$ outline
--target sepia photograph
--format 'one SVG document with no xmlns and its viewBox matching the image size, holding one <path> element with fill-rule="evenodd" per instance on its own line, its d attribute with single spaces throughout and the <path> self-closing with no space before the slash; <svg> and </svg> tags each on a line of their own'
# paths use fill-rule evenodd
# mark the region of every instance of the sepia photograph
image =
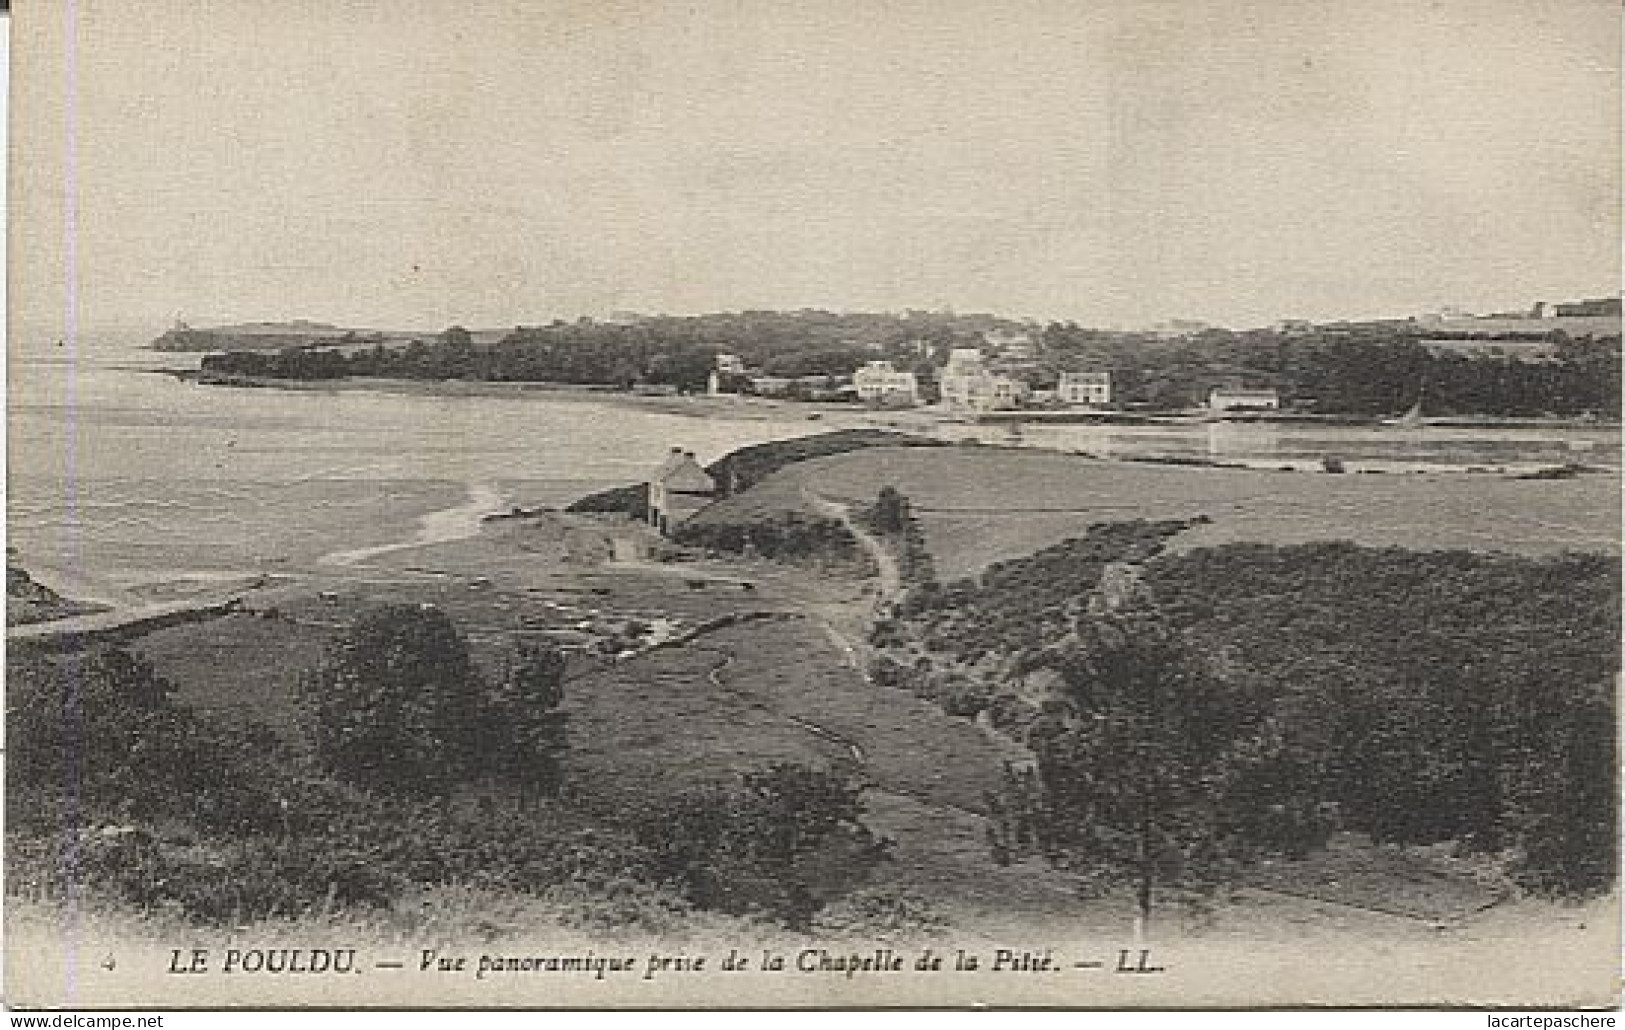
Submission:
<svg viewBox="0 0 1625 1030">
<path fill-rule="evenodd" d="M 4 1004 L 18 1010 L 1617 1009 L 1620 1003 L 1621 365 L 1621 10 L 1611 0 L 831 0 L 807 5 L 761 0 L 19 0 L 11 12 L 7 259 Z"/>
</svg>

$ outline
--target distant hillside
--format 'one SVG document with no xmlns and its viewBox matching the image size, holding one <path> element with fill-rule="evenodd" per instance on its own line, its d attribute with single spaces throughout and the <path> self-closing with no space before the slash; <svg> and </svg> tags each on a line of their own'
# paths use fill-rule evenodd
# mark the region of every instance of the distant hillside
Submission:
<svg viewBox="0 0 1625 1030">
<path fill-rule="evenodd" d="M 285 348 L 337 342 L 350 333 L 378 336 L 383 335 L 370 330 L 349 330 L 332 324 L 303 320 L 245 323 L 213 327 L 196 328 L 180 323 L 153 341 L 151 347 L 155 350 L 193 352 L 228 350 L 254 350 L 277 351 Z"/>
</svg>

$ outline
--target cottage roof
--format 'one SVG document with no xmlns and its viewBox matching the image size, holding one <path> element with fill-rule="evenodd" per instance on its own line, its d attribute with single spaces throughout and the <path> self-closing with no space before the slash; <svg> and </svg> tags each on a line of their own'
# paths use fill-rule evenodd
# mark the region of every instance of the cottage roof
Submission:
<svg viewBox="0 0 1625 1030">
<path fill-rule="evenodd" d="M 688 493 L 712 493 L 716 487 L 715 480 L 699 466 L 692 453 L 674 451 L 652 479 L 669 491 Z"/>
</svg>

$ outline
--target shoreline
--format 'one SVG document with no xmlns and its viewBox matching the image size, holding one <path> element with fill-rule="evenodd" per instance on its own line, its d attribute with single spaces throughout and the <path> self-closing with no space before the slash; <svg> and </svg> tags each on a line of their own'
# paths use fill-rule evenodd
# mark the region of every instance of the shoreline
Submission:
<svg viewBox="0 0 1625 1030">
<path fill-rule="evenodd" d="M 1050 409 L 980 411 L 952 411 L 930 406 L 890 409 L 817 401 L 800 401 L 735 394 L 711 395 L 640 394 L 609 386 L 544 382 L 502 382 L 479 380 L 436 380 L 374 377 L 321 380 L 210 374 L 190 369 L 133 369 L 204 386 L 328 393 L 365 392 L 441 397 L 545 398 L 551 400 L 608 404 L 687 416 L 726 414 L 745 419 L 792 418 L 798 415 L 812 421 L 828 418 L 855 424 L 909 425 L 993 425 L 1024 422 L 1039 425 L 1177 426 L 1199 424 L 1247 424 L 1343 427 L 1396 427 L 1392 416 L 1294 413 L 1238 413 L 1218 415 L 1200 411 L 1135 412 Z M 1525 417 L 1461 414 L 1424 417 L 1421 428 L 1486 429 L 1545 429 L 1618 432 L 1625 424 L 1618 420 L 1587 420 L 1574 417 Z"/>
<path fill-rule="evenodd" d="M 470 482 L 466 486 L 466 498 L 454 506 L 429 511 L 420 516 L 415 533 L 407 539 L 364 547 L 332 551 L 316 557 L 314 565 L 326 568 L 347 568 L 365 564 L 369 559 L 391 553 L 471 538 L 480 535 L 489 516 L 502 511 L 509 501 L 505 493 L 492 483 Z"/>
<path fill-rule="evenodd" d="M 364 392 L 449 398 L 480 397 L 511 399 L 535 398 L 576 403 L 595 403 L 636 408 L 659 413 L 696 417 L 724 414 L 740 419 L 759 420 L 800 418 L 812 421 L 828 418 L 839 424 L 844 416 L 853 424 L 867 424 L 872 418 L 906 416 L 903 412 L 873 412 L 850 405 L 777 400 L 732 394 L 717 396 L 679 395 L 642 395 L 609 387 L 537 382 L 502 382 L 471 380 L 427 380 L 392 378 L 358 378 L 327 380 L 290 379 L 250 376 L 211 376 L 195 370 L 153 369 L 145 371 L 201 386 L 325 393 Z"/>
</svg>

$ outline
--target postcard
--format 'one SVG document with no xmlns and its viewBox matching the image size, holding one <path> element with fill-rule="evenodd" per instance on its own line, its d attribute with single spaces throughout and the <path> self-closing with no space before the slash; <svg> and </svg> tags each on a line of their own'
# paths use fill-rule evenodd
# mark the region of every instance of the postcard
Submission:
<svg viewBox="0 0 1625 1030">
<path fill-rule="evenodd" d="M 1620 16 L 1603 0 L 943 2 L 199 0 L 26 0 L 12 12 L 6 634 L 5 999 L 18 1009 L 1613 1008 L 1619 1001 L 1620 367 Z"/>
</svg>

